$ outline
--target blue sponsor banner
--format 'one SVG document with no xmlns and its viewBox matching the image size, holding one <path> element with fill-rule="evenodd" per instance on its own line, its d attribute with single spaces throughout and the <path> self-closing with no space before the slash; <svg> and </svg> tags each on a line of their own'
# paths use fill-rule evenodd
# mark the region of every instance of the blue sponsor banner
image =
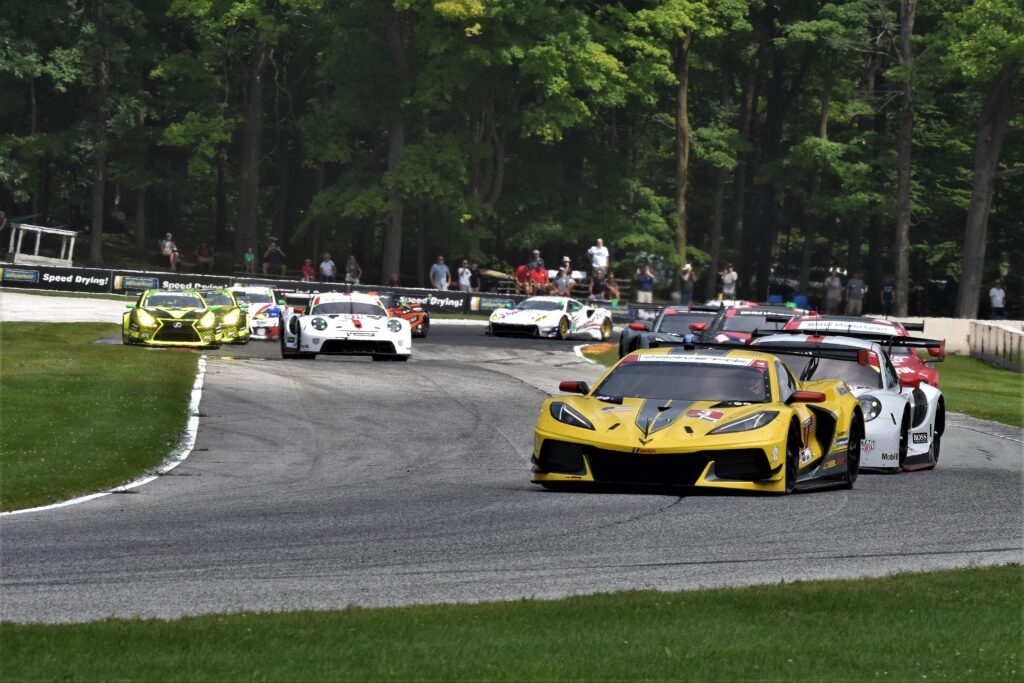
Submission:
<svg viewBox="0 0 1024 683">
<path fill-rule="evenodd" d="M 0 268 L 0 281 L 7 282 L 35 284 L 39 282 L 40 276 L 39 272 L 34 270 L 7 268 Z"/>
<path fill-rule="evenodd" d="M 134 276 L 128 275 L 114 275 L 114 290 L 145 290 L 158 288 L 160 283 L 157 277 Z"/>
<path fill-rule="evenodd" d="M 470 300 L 470 311 L 477 312 L 475 311 L 491 313 L 495 310 L 506 309 L 510 309 L 514 307 L 516 302 L 511 298 L 496 298 L 473 296 Z"/>
</svg>

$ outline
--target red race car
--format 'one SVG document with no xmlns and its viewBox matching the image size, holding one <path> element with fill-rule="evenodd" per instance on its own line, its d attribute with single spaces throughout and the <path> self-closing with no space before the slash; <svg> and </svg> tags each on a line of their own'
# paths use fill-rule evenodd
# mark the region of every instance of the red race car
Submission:
<svg viewBox="0 0 1024 683">
<path fill-rule="evenodd" d="M 835 335 L 849 336 L 875 340 L 882 342 L 888 337 L 909 337 L 909 331 L 924 331 L 924 323 L 914 323 L 878 318 L 843 316 L 795 317 L 785 325 L 784 329 Z M 942 346 L 935 348 L 927 348 L 927 353 L 935 360 L 926 362 L 911 347 L 893 346 L 889 352 L 894 368 L 902 376 L 914 374 L 923 382 L 935 387 L 939 387 L 939 372 L 931 363 L 941 361 L 945 356 L 944 340 Z"/>
<path fill-rule="evenodd" d="M 402 302 L 397 295 L 371 292 L 369 294 L 376 294 L 391 317 L 399 317 L 408 320 L 410 324 L 412 336 L 416 337 L 425 338 L 429 332 L 430 322 L 429 313 L 421 306 Z"/>
</svg>

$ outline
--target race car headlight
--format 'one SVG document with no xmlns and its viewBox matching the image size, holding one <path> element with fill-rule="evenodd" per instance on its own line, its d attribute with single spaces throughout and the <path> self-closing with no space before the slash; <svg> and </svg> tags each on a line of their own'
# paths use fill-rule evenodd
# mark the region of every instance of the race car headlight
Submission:
<svg viewBox="0 0 1024 683">
<path fill-rule="evenodd" d="M 198 326 L 202 328 L 208 328 L 213 327 L 216 321 L 216 316 L 213 311 L 208 311 L 198 320 Z"/>
<path fill-rule="evenodd" d="M 748 431 L 760 428 L 768 424 L 777 417 L 779 411 L 761 411 L 738 420 L 725 424 L 710 431 L 709 434 L 717 434 L 732 433 Z"/>
<path fill-rule="evenodd" d="M 393 319 L 388 321 L 387 326 L 389 331 L 393 333 L 398 333 L 401 329 L 401 323 L 397 320 Z"/>
<path fill-rule="evenodd" d="M 570 425 L 586 429 L 594 430 L 593 424 L 577 411 L 566 404 L 561 402 L 553 402 L 550 406 L 550 414 L 557 421 Z"/>
<path fill-rule="evenodd" d="M 144 310 L 138 309 L 136 311 L 138 324 L 142 327 L 153 327 L 157 325 L 157 321 L 156 318 Z"/>
<path fill-rule="evenodd" d="M 238 323 L 240 317 L 241 311 L 238 309 L 234 309 L 227 313 L 224 318 L 223 323 L 227 325 L 234 325 Z"/>
<path fill-rule="evenodd" d="M 882 411 L 882 404 L 878 399 L 872 396 L 864 396 L 859 399 L 864 415 L 865 422 L 870 422 L 880 415 Z"/>
</svg>

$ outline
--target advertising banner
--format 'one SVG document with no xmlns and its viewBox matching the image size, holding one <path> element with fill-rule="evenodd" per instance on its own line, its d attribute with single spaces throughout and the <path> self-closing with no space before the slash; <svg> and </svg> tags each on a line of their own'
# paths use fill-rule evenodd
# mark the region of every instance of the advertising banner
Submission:
<svg viewBox="0 0 1024 683">
<path fill-rule="evenodd" d="M 0 283 L 4 286 L 34 288 L 55 291 L 95 293 L 109 293 L 111 289 L 111 272 L 108 270 L 38 265 L 29 267 L 3 265 L 0 274 Z"/>
<path fill-rule="evenodd" d="M 510 309 L 515 306 L 516 300 L 512 297 L 492 297 L 477 295 L 471 295 L 469 303 L 469 311 L 474 312 L 489 313 L 499 309 Z"/>
</svg>

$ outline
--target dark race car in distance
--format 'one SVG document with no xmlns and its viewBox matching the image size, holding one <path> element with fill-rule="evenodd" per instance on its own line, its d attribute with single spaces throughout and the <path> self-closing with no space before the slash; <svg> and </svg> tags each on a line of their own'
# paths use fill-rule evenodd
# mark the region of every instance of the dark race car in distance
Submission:
<svg viewBox="0 0 1024 683">
<path fill-rule="evenodd" d="M 704 307 L 691 310 L 672 306 L 662 309 L 653 321 L 633 321 L 621 333 L 619 343 L 619 358 L 623 357 L 629 353 L 639 349 L 652 348 L 652 342 L 677 342 L 692 341 L 694 332 L 702 329 L 718 317 L 725 314 L 722 308 L 711 309 Z"/>
<path fill-rule="evenodd" d="M 724 314 L 716 318 L 700 331 L 700 341 L 719 343 L 745 345 L 750 343 L 754 331 L 781 330 L 792 318 L 809 315 L 807 311 L 781 306 L 755 305 L 749 307 L 725 309 Z M 808 319 L 815 319 L 812 313 Z"/>
</svg>

